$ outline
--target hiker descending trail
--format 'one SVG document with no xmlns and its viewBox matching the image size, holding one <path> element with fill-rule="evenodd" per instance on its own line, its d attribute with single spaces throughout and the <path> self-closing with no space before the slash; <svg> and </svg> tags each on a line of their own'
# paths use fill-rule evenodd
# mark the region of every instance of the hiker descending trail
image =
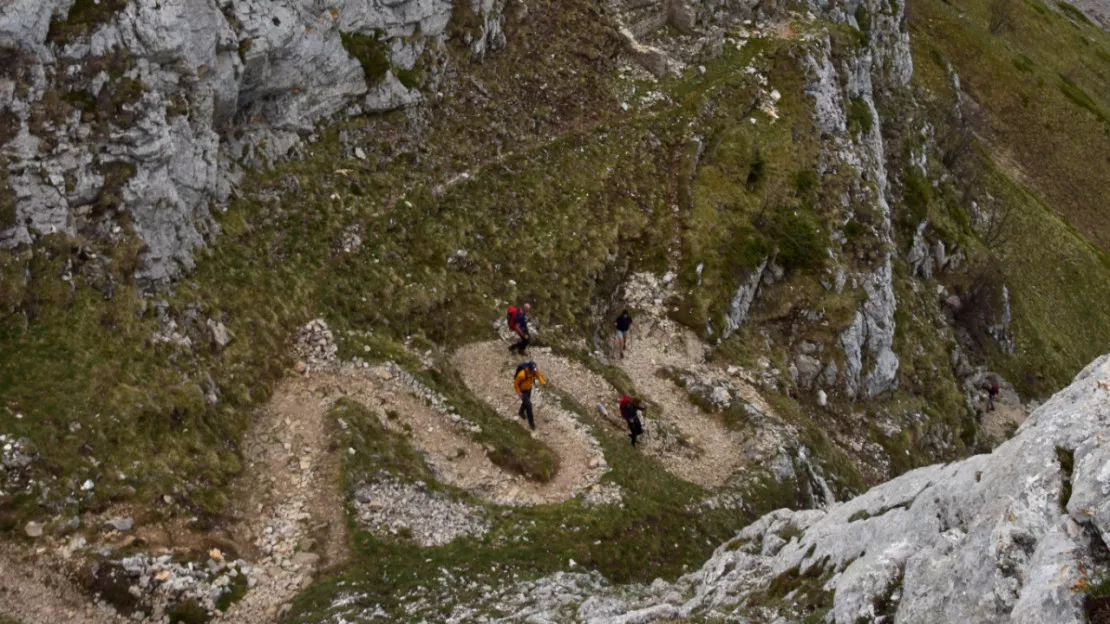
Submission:
<svg viewBox="0 0 1110 624">
<path fill-rule="evenodd" d="M 675 426 L 679 435 L 690 443 L 689 461 L 667 464 L 675 473 L 689 480 L 706 485 L 721 485 L 744 461 L 744 454 L 738 440 L 739 434 L 728 430 L 720 418 L 706 413 L 691 402 L 687 392 L 672 381 L 661 377 L 659 371 L 667 367 L 679 369 L 692 369 L 704 364 L 706 347 L 692 332 L 676 326 L 666 319 L 642 319 L 632 331 L 636 341 L 636 349 L 629 352 L 618 365 L 627 372 L 644 398 L 658 406 L 664 418 Z"/>
<path fill-rule="evenodd" d="M 607 466 L 599 443 L 591 436 L 587 426 L 552 400 L 541 394 L 532 398 L 537 426 L 533 435 L 553 450 L 559 457 L 560 462 L 558 472 L 544 487 L 547 492 L 556 493 L 564 499 L 597 482 Z M 505 353 L 503 341 L 489 341 L 464 346 L 452 357 L 452 362 L 473 394 L 488 403 L 502 416 L 526 426 L 519 419 L 520 406 L 513 391 L 512 385 L 518 361 Z"/>
<path fill-rule="evenodd" d="M 508 347 L 510 352 L 514 352 L 522 356 L 524 355 L 531 339 L 530 331 L 528 326 L 529 320 L 528 316 L 531 312 L 531 307 L 529 303 L 525 303 L 519 308 L 514 306 L 510 306 L 507 311 L 507 320 L 508 328 L 518 337 L 518 341 Z"/>
<path fill-rule="evenodd" d="M 709 487 L 721 486 L 744 461 L 745 455 L 740 435 L 725 428 L 718 418 L 705 412 L 689 401 L 684 391 L 672 382 L 657 375 L 658 366 L 652 366 L 649 360 L 642 362 L 635 356 L 628 359 L 637 366 L 627 369 L 641 396 L 659 405 L 661 410 L 648 410 L 643 420 L 643 437 L 637 440 L 637 448 L 647 455 L 660 461 L 668 471 L 688 481 Z M 571 395 L 593 415 L 600 415 L 613 430 L 627 436 L 627 424 L 620 414 L 619 401 L 622 395 L 600 375 L 591 371 L 581 363 L 553 353 L 547 348 L 538 349 L 534 356 L 546 372 L 549 383 Z M 662 348 L 654 344 L 658 336 L 637 337 L 637 353 L 655 353 Z M 596 405 L 601 405 L 605 410 L 597 410 Z"/>
<path fill-rule="evenodd" d="M 547 385 L 534 360 L 518 365 L 513 381 L 514 389 L 521 399 L 521 405 L 517 415 L 522 419 L 526 419 L 531 429 L 535 431 L 534 412 L 531 397 L 533 388 L 535 383 Z"/>
<path fill-rule="evenodd" d="M 645 410 L 643 402 L 638 398 L 626 395 L 619 400 L 619 407 L 621 416 L 628 425 L 631 444 L 635 446 L 638 437 L 643 434 L 643 430 L 642 423 L 639 417 L 639 413 Z"/>
</svg>

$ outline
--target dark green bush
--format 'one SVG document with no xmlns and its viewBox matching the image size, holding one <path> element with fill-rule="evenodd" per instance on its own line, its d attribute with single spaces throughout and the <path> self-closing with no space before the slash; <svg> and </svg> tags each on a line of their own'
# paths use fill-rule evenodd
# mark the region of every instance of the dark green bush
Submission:
<svg viewBox="0 0 1110 624">
<path fill-rule="evenodd" d="M 390 62 L 385 44 L 375 36 L 356 33 L 340 33 L 343 46 L 351 55 L 359 61 L 362 66 L 367 83 L 371 85 L 378 83 L 390 69 Z"/>
<path fill-rule="evenodd" d="M 818 178 L 816 172 L 811 169 L 802 169 L 796 175 L 794 181 L 795 190 L 801 195 L 805 195 L 818 186 Z"/>
<path fill-rule="evenodd" d="M 844 225 L 843 232 L 846 238 L 850 241 L 855 240 L 864 233 L 864 228 L 862 224 L 855 219 L 851 219 Z"/>
<path fill-rule="evenodd" d="M 932 198 L 932 189 L 927 179 L 921 174 L 915 170 L 908 170 L 904 178 L 903 199 L 908 210 L 912 225 L 916 226 L 928 216 L 928 206 Z"/>
<path fill-rule="evenodd" d="M 850 103 L 847 113 L 848 128 L 850 132 L 861 132 L 865 134 L 869 133 L 872 129 L 874 120 L 870 108 L 865 100 L 861 98 L 853 98 Z"/>
<path fill-rule="evenodd" d="M 866 40 L 870 40 L 871 24 L 871 18 L 868 10 L 865 5 L 861 2 L 857 7 L 854 14 L 860 31 Z"/>
<path fill-rule="evenodd" d="M 51 22 L 47 37 L 47 41 L 61 45 L 71 43 L 80 37 L 93 31 L 99 26 L 107 22 L 117 13 L 126 7 L 128 0 L 75 0 L 67 16 L 63 19 L 55 19 Z"/>
<path fill-rule="evenodd" d="M 761 229 L 773 243 L 778 252 L 777 261 L 783 268 L 788 270 L 803 269 L 815 269 L 823 265 L 828 243 L 827 234 L 814 220 L 801 212 L 789 207 L 784 207 L 775 212 L 763 221 Z"/>
</svg>

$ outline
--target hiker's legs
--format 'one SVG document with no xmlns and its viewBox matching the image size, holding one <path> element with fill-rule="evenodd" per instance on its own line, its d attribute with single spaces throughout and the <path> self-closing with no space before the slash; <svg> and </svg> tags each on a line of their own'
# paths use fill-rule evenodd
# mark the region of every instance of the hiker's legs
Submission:
<svg viewBox="0 0 1110 624">
<path fill-rule="evenodd" d="M 522 401 L 520 409 L 518 413 L 523 420 L 525 417 L 529 424 L 530 428 L 535 429 L 534 422 L 534 416 L 533 407 L 531 401 L 531 390 L 523 390 L 521 393 L 521 399 Z"/>
<path fill-rule="evenodd" d="M 629 426 L 630 432 L 629 436 L 631 440 L 632 445 L 635 446 L 638 435 L 639 437 L 643 432 L 641 423 L 638 417 L 635 417 L 627 421 Z"/>
<path fill-rule="evenodd" d="M 522 419 L 526 418 L 526 411 L 527 407 L 530 403 L 530 398 L 531 390 L 522 390 L 520 396 L 521 400 L 521 404 L 518 412 L 518 416 Z"/>
<path fill-rule="evenodd" d="M 510 351 L 515 351 L 522 355 L 524 354 L 529 342 L 530 337 L 527 333 L 523 335 L 519 335 L 519 340 L 515 343 L 509 347 Z"/>
</svg>

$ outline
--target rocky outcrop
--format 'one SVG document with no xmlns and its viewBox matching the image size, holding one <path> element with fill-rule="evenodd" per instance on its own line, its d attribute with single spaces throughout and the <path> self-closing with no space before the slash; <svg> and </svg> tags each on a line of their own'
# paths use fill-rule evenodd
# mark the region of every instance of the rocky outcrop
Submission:
<svg viewBox="0 0 1110 624">
<path fill-rule="evenodd" d="M 210 209 L 227 201 L 244 166 L 261 166 L 288 155 L 321 119 L 340 113 L 378 112 L 419 102 L 421 95 L 398 76 L 421 73 L 430 84 L 437 80 L 444 41 L 456 35 L 477 57 L 505 42 L 501 27 L 501 0 L 347 0 L 326 6 L 307 0 L 104 0 L 97 3 L 65 0 L 11 0 L 0 13 L 0 160 L 16 203 L 14 220 L 0 224 L 0 249 L 31 243 L 40 235 L 63 233 L 114 244 L 130 235 L 142 242 L 140 280 L 161 282 L 193 267 L 192 253 L 216 230 Z"/>
<path fill-rule="evenodd" d="M 876 101 L 882 92 L 902 88 L 909 83 L 913 68 L 905 22 L 905 6 L 901 3 L 862 2 L 855 4 L 812 5 L 812 11 L 856 28 L 866 34 L 867 44 L 845 58 L 834 58 L 831 41 L 826 37 L 815 54 L 805 59 L 809 80 L 805 91 L 812 98 L 816 126 L 831 138 L 823 155 L 825 167 L 834 168 L 839 164 L 846 164 L 857 173 L 852 203 L 869 207 L 877 213 L 878 221 L 876 228 L 880 243 L 888 249 L 893 248 L 886 153 Z M 851 282 L 862 286 L 866 297 L 851 324 L 841 333 L 839 341 L 844 357 L 843 387 L 847 396 L 870 398 L 895 387 L 899 361 L 893 350 L 895 302 L 891 252 L 887 250 L 869 270 L 857 271 Z M 849 117 L 857 117 L 853 127 Z"/>
<path fill-rule="evenodd" d="M 1033 413 L 1015 436 L 990 454 L 911 471 L 854 499 L 819 510 L 777 510 L 756 521 L 719 548 L 702 568 L 670 584 L 659 580 L 649 586 L 612 586 L 596 574 L 559 574 L 486 593 L 479 613 L 491 608 L 537 621 L 608 623 L 659 622 L 679 618 L 737 621 L 829 621 L 841 624 L 887 621 L 912 623 L 951 622 L 1084 622 L 1085 587 L 1107 571 L 1106 544 L 1110 539 L 1110 389 L 1110 357 L 1104 356 L 1086 368 L 1074 382 Z M 474 604 L 456 609 L 456 615 L 476 612 Z"/>
</svg>

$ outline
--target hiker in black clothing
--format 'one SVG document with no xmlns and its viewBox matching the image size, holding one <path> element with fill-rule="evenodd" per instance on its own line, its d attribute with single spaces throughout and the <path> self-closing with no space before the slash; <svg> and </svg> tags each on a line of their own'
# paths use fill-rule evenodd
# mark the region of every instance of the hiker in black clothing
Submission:
<svg viewBox="0 0 1110 624">
<path fill-rule="evenodd" d="M 619 403 L 619 407 L 621 415 L 629 426 L 631 443 L 635 446 L 637 437 L 643 434 L 642 424 L 637 413 L 644 410 L 643 402 L 638 398 L 627 396 L 622 397 Z"/>
<path fill-rule="evenodd" d="M 509 324 L 510 327 L 518 336 L 520 340 L 509 347 L 510 352 L 516 352 L 523 356 L 530 342 L 530 333 L 528 327 L 528 319 L 527 315 L 531 310 L 530 303 L 525 303 L 516 312 L 515 318 L 511 318 Z"/>
<path fill-rule="evenodd" d="M 626 308 L 616 319 L 617 340 L 618 344 L 620 358 L 624 358 L 627 341 L 627 337 L 632 323 L 632 317 Z"/>
</svg>

